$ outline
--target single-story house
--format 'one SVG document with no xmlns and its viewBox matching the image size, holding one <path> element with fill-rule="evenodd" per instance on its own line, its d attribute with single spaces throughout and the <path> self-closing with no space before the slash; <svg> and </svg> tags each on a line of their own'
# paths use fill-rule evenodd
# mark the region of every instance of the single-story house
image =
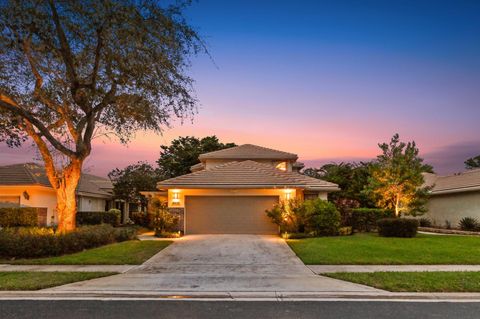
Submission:
<svg viewBox="0 0 480 319">
<path fill-rule="evenodd" d="M 43 166 L 33 163 L 27 163 L 23 164 L 19 164 L 0 166 L 0 207 L 33 207 L 38 208 L 39 218 L 42 224 L 49 225 L 56 220 L 56 195 L 47 177 Z M 113 186 L 109 179 L 89 174 L 82 174 L 77 190 L 77 201 L 78 211 L 105 211 L 112 207 L 113 191 Z"/>
<path fill-rule="evenodd" d="M 336 184 L 313 178 L 300 174 L 299 170 L 303 167 L 302 163 L 297 162 L 298 155 L 249 144 L 203 154 L 199 156 L 200 163 L 191 168 L 192 173 L 165 180 L 158 183 L 159 194 L 166 192 L 169 210 L 180 217 L 179 229 L 188 234 L 215 234 L 222 233 L 245 234 L 274 234 L 278 232 L 277 228 L 266 215 L 265 210 L 272 208 L 278 201 L 292 198 L 305 199 L 318 198 L 327 199 L 327 193 L 339 190 Z"/>
<path fill-rule="evenodd" d="M 446 226 L 447 221 L 453 227 L 457 227 L 460 220 L 464 217 L 473 217 L 480 220 L 480 169 L 474 169 L 457 174 L 446 176 L 441 176 L 433 174 L 424 174 L 426 184 L 432 186 L 431 196 L 427 206 L 428 210 L 426 217 L 430 218 L 436 226 Z"/>
</svg>

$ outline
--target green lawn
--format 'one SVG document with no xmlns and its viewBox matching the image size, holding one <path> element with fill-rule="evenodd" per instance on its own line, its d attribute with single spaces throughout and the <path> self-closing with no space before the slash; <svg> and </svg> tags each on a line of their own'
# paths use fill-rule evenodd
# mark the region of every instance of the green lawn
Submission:
<svg viewBox="0 0 480 319">
<path fill-rule="evenodd" d="M 286 241 L 305 264 L 480 264 L 480 237 L 431 235 L 419 234 L 414 238 L 392 238 L 380 237 L 375 234 L 362 234 L 350 236 L 328 237 L 312 238 Z"/>
<path fill-rule="evenodd" d="M 353 282 L 370 286 L 377 288 L 394 292 L 480 292 L 480 272 L 376 272 L 372 273 L 331 273 L 322 275 L 334 278 Z"/>
<path fill-rule="evenodd" d="M 66 284 L 81 281 L 113 275 L 116 273 L 104 272 L 0 272 L 0 290 L 37 290 Z"/>
<path fill-rule="evenodd" d="M 0 263 L 39 265 L 134 265 L 141 264 L 161 250 L 168 246 L 173 241 L 143 241 L 133 240 L 104 246 L 96 248 L 73 254 L 47 258 L 31 259 L 8 260 L 0 261 Z"/>
</svg>

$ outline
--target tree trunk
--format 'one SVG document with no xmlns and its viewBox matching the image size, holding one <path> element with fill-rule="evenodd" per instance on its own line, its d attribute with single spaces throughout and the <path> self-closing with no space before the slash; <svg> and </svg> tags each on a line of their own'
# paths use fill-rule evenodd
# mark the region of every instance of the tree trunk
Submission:
<svg viewBox="0 0 480 319">
<path fill-rule="evenodd" d="M 72 161 L 63 171 L 62 177 L 60 179 L 56 190 L 57 200 L 57 207 L 58 229 L 59 232 L 66 232 L 74 230 L 76 226 L 76 221 L 75 223 L 77 208 L 76 193 L 76 189 L 80 179 L 82 163 L 79 161 Z"/>
<path fill-rule="evenodd" d="M 395 208 L 395 217 L 399 217 L 400 212 L 399 203 L 400 197 L 397 193 L 396 197 Z"/>
</svg>

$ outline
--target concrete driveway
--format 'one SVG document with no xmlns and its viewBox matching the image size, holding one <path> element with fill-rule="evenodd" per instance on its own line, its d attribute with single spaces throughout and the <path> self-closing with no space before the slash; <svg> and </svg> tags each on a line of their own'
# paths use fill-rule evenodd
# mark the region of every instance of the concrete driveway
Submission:
<svg viewBox="0 0 480 319">
<path fill-rule="evenodd" d="M 305 292 L 380 292 L 373 288 L 315 275 L 310 269 L 306 267 L 281 238 L 274 236 L 246 235 L 191 235 L 179 240 L 162 251 L 140 266 L 134 268 L 124 274 L 61 286 L 49 290 L 104 292 L 109 291 L 166 292 Z"/>
</svg>

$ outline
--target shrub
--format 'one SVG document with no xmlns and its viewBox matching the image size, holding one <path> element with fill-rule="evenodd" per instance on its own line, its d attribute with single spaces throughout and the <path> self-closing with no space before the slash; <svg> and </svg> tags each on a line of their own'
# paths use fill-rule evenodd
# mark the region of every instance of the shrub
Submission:
<svg viewBox="0 0 480 319">
<path fill-rule="evenodd" d="M 177 238 L 181 237 L 181 232 L 164 232 L 156 231 L 155 234 L 156 237 L 165 238 Z"/>
<path fill-rule="evenodd" d="M 340 227 L 339 230 L 338 234 L 341 236 L 348 236 L 353 234 L 353 230 L 351 226 L 346 226 L 344 227 Z"/>
<path fill-rule="evenodd" d="M 282 233 L 282 238 L 287 239 L 301 239 L 315 237 L 311 234 L 303 233 L 292 233 L 284 232 L 286 233 Z"/>
<path fill-rule="evenodd" d="M 274 223 L 280 226 L 280 233 L 303 233 L 312 234 L 316 236 L 337 235 L 340 224 L 340 214 L 334 204 L 325 200 L 317 199 L 302 201 L 295 199 L 287 201 L 282 201 L 274 206 L 271 210 L 266 210 L 267 216 L 271 218 Z"/>
<path fill-rule="evenodd" d="M 26 207 L 11 207 L 7 208 L 0 208 L 0 227 L 11 227 L 34 226 L 38 226 L 38 221 L 37 212 L 36 208 Z"/>
<path fill-rule="evenodd" d="M 151 220 L 151 214 L 149 214 L 146 212 L 132 212 L 130 217 L 134 224 L 137 225 L 148 228 L 148 226 L 149 228 L 152 221 Z"/>
<path fill-rule="evenodd" d="M 377 228 L 377 220 L 384 218 L 393 217 L 394 213 L 390 210 L 381 209 L 373 208 L 356 208 L 358 209 L 353 209 L 351 214 L 350 219 L 347 223 L 347 225 L 352 226 L 353 230 L 363 232 L 369 232 Z"/>
<path fill-rule="evenodd" d="M 157 201 L 152 204 L 153 210 L 151 214 L 151 220 L 150 227 L 154 229 L 156 233 L 162 233 L 174 231 L 179 221 L 179 217 L 170 213 L 166 202 Z"/>
<path fill-rule="evenodd" d="M 107 224 L 87 226 L 80 227 L 71 232 L 59 234 L 55 234 L 51 228 L 6 228 L 0 231 L 0 257 L 7 258 L 33 258 L 55 256 L 73 253 L 100 246 L 117 242 L 134 239 L 136 235 L 134 228 L 115 228 Z"/>
<path fill-rule="evenodd" d="M 349 220 L 351 219 L 352 211 L 352 210 L 360 207 L 360 203 L 358 200 L 345 198 L 340 198 L 334 201 L 334 202 L 341 215 L 341 225 L 349 225 Z"/>
<path fill-rule="evenodd" d="M 477 219 L 472 217 L 465 217 L 461 219 L 459 223 L 459 226 L 461 230 L 470 231 L 475 231 L 479 229 L 480 227 L 480 225 Z"/>
<path fill-rule="evenodd" d="M 305 208 L 305 213 L 307 217 L 307 222 L 306 227 L 307 232 L 312 232 L 318 236 L 330 236 L 337 235 L 340 224 L 341 217 L 336 207 L 333 203 L 324 200 L 318 199 L 308 200 L 304 202 Z"/>
<path fill-rule="evenodd" d="M 99 212 L 77 212 L 76 219 L 77 225 L 96 225 L 104 223 L 109 224 L 115 227 L 120 225 L 121 219 L 121 214 L 120 210 L 116 209 L 110 209 L 109 211 Z"/>
<path fill-rule="evenodd" d="M 308 223 L 308 217 L 306 213 L 304 202 L 297 199 L 291 199 L 287 201 L 282 201 L 277 204 L 270 210 L 266 210 L 267 217 L 270 217 L 275 224 L 279 225 L 281 233 L 285 232 L 292 233 L 304 233 Z"/>
<path fill-rule="evenodd" d="M 452 227 L 451 226 L 451 222 L 449 220 L 445 220 L 445 228 L 447 229 L 451 229 Z"/>
<path fill-rule="evenodd" d="M 385 237 L 413 237 L 416 235 L 419 223 L 416 219 L 408 218 L 384 218 L 377 221 L 379 235 Z"/>
<path fill-rule="evenodd" d="M 419 219 L 419 226 L 422 227 L 431 227 L 432 225 L 432 221 L 428 218 L 424 217 Z"/>
</svg>

